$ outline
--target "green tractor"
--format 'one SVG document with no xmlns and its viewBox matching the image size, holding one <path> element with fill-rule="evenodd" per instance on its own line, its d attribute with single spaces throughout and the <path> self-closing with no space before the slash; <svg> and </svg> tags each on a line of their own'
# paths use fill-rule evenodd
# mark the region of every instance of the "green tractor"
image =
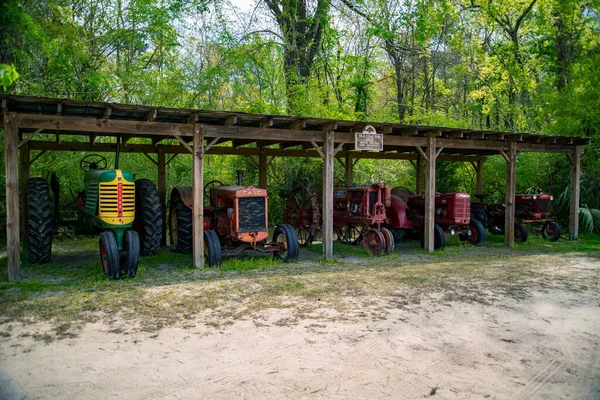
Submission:
<svg viewBox="0 0 600 400">
<path fill-rule="evenodd" d="M 134 174 L 118 169 L 118 150 L 114 169 L 107 169 L 107 161 L 105 157 L 95 154 L 86 155 L 80 162 L 80 167 L 85 173 L 84 190 L 79 193 L 76 199 L 79 211 L 78 226 L 86 233 L 99 233 L 99 247 L 102 265 L 106 276 L 112 279 L 119 279 L 123 272 L 132 278 L 136 275 L 140 255 L 155 255 L 160 245 L 162 230 L 162 208 L 156 187 L 153 182 L 147 179 L 134 180 Z M 51 206 L 51 198 L 48 182 L 42 178 L 31 178 L 27 182 L 25 238 L 27 245 L 27 258 L 29 262 L 49 263 L 51 256 L 51 238 L 53 225 L 59 221 L 60 209 L 58 202 L 60 194 L 60 183 L 53 173 L 51 184 L 54 195 L 54 224 Z"/>
</svg>

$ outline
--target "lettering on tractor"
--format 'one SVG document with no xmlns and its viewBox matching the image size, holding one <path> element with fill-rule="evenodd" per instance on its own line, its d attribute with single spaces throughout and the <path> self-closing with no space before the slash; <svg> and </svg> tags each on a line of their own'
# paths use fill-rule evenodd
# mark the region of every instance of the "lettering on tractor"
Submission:
<svg viewBox="0 0 600 400">
<path fill-rule="evenodd" d="M 299 252 L 298 239 L 292 227 L 286 224 L 277 226 L 270 242 L 269 240 L 268 219 L 268 195 L 265 189 L 242 185 L 242 171 L 238 169 L 238 185 L 227 185 L 217 180 L 208 182 L 204 187 L 204 195 L 209 201 L 209 205 L 204 207 L 204 250 L 205 262 L 210 266 L 218 266 L 224 257 L 233 256 L 249 249 L 258 252 L 272 254 L 285 262 L 297 260 Z M 171 246 L 174 251 L 188 253 L 192 252 L 192 209 L 193 199 L 191 187 L 175 187 L 170 196 L 170 236 Z"/>
<path fill-rule="evenodd" d="M 519 194 L 515 195 L 515 219 L 514 240 L 521 242 L 525 242 L 528 238 L 529 234 L 525 224 L 542 224 L 541 229 L 542 238 L 552 241 L 556 241 L 560 238 L 561 232 L 560 225 L 550 217 L 550 205 L 553 200 L 553 196 L 543 193 L 540 189 L 536 189 L 537 194 Z M 497 203 L 487 204 L 482 202 L 490 195 L 480 194 L 474 195 L 481 201 L 471 203 L 471 217 L 478 220 L 487 227 L 490 233 L 503 235 L 505 230 L 505 210 L 506 208 L 504 203 Z"/>
<path fill-rule="evenodd" d="M 107 159 L 99 154 L 88 154 L 80 160 L 80 168 L 85 172 L 84 187 L 71 204 L 77 204 L 78 218 L 61 218 L 61 209 L 68 209 L 68 205 L 63 207 L 59 206 L 60 196 L 60 181 L 54 172 L 51 177 L 51 186 L 54 197 L 54 206 L 52 212 L 49 185 L 43 178 L 32 178 L 27 181 L 25 230 L 28 262 L 50 262 L 52 249 L 51 242 L 52 229 L 62 225 L 74 225 L 85 233 L 99 233 L 99 248 L 102 266 L 107 278 L 118 279 L 123 273 L 132 278 L 136 275 L 140 255 L 155 255 L 160 245 L 162 222 L 162 209 L 157 190 L 153 182 L 146 179 L 135 180 L 132 173 L 118 169 L 119 145 L 118 140 L 115 169 L 107 169 Z"/>
</svg>

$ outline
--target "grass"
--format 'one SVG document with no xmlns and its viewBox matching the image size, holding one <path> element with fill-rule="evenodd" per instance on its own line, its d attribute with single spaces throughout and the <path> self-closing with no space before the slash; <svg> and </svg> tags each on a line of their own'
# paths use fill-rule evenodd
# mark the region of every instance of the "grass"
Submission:
<svg viewBox="0 0 600 400">
<path fill-rule="evenodd" d="M 152 331 L 187 321 L 200 321 L 217 329 L 240 319 L 250 319 L 260 324 L 273 309 L 288 310 L 275 324 L 291 325 L 304 318 L 317 316 L 329 309 L 336 319 L 383 318 L 387 309 L 408 307 L 433 298 L 442 302 L 464 301 L 490 304 L 507 296 L 524 299 L 535 290 L 562 288 L 575 291 L 600 289 L 598 269 L 573 273 L 573 265 L 581 260 L 600 259 L 600 237 L 582 235 L 578 242 L 561 240 L 553 244 L 535 236 L 511 249 L 504 248 L 502 236 L 488 235 L 485 246 L 477 248 L 461 243 L 455 238 L 448 238 L 446 248 L 431 255 L 423 251 L 416 242 L 400 243 L 392 255 L 376 258 L 367 254 L 362 247 L 334 243 L 335 260 L 320 259 L 321 245 L 314 245 L 302 251 L 299 263 L 284 264 L 270 257 L 249 255 L 225 260 L 220 268 L 200 270 L 193 268 L 190 255 L 178 254 L 163 248 L 155 257 L 142 257 L 137 278 L 112 281 L 104 277 L 97 252 L 97 238 L 80 238 L 66 242 L 55 241 L 53 262 L 48 264 L 29 264 L 23 260 L 21 282 L 6 282 L 6 257 L 0 259 L 0 341 L 11 336 L 11 323 L 50 322 L 53 331 L 31 334 L 44 342 L 73 336 L 87 323 L 101 320 L 111 325 L 114 332 L 136 329 Z"/>
</svg>

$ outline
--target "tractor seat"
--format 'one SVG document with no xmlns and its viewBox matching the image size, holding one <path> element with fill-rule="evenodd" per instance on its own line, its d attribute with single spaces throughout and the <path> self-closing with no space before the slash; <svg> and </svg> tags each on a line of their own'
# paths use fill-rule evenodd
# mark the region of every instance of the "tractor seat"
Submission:
<svg viewBox="0 0 600 400">
<path fill-rule="evenodd" d="M 481 200 L 488 198 L 491 195 L 483 194 L 476 194 L 473 196 Z"/>
</svg>

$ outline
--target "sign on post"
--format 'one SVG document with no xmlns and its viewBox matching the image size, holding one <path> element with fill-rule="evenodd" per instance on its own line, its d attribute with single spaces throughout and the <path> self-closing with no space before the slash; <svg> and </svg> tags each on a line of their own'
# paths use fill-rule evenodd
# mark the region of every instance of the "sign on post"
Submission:
<svg viewBox="0 0 600 400">
<path fill-rule="evenodd" d="M 364 132 L 355 132 L 355 150 L 368 150 L 383 151 L 383 135 L 377 133 L 375 128 L 371 125 L 365 127 Z"/>
</svg>

